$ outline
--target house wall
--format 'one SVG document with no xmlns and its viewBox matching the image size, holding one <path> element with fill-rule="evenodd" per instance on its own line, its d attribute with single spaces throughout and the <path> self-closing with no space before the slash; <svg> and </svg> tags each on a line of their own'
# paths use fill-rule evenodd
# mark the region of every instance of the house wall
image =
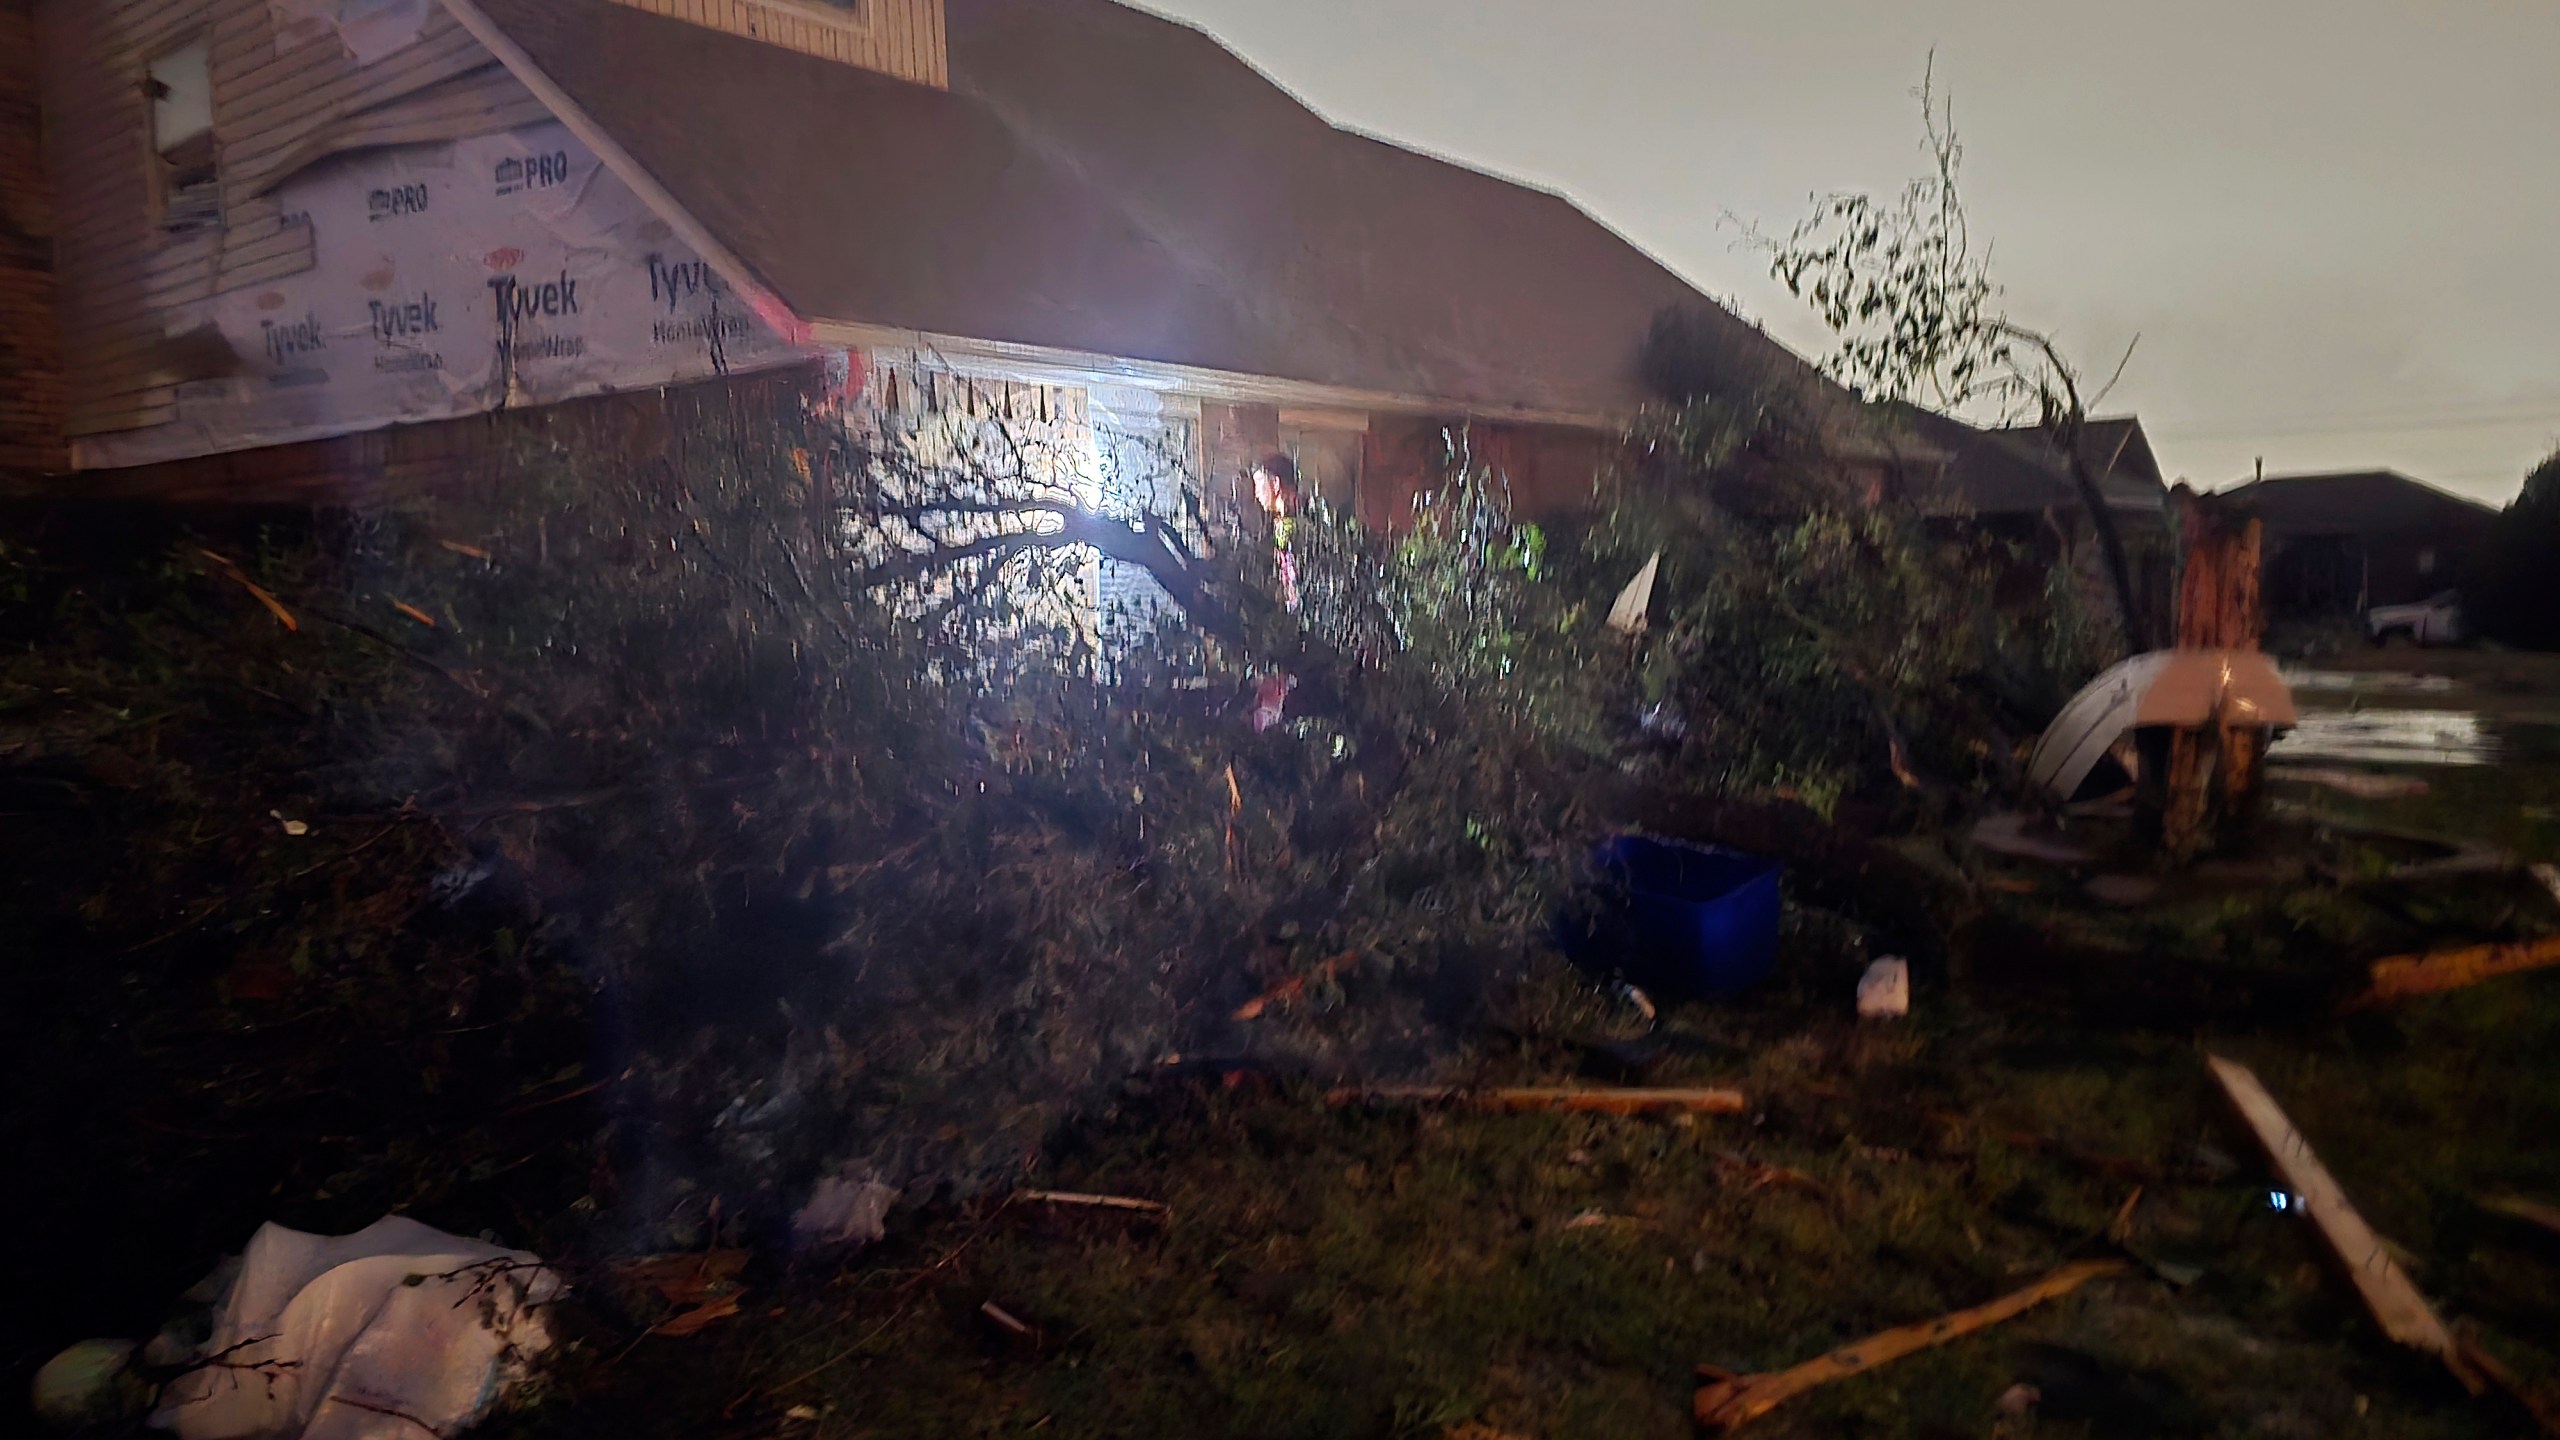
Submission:
<svg viewBox="0 0 2560 1440">
<path fill-rule="evenodd" d="M 949 88 L 942 0 L 863 0 L 850 10 L 809 0 L 615 0 L 624 5 L 814 55 L 880 71 L 935 88 Z"/>
<path fill-rule="evenodd" d="M 59 292 L 69 469 L 91 471 L 208 455 L 756 367 L 787 356 L 777 337 L 588 152 L 435 0 L 397 0 L 358 11 L 368 22 L 339 24 L 338 0 L 35 0 L 49 164 L 57 185 Z M 164 224 L 146 79 L 154 59 L 199 39 L 208 44 L 219 222 L 180 231 Z M 552 293 L 576 300 L 527 317 L 520 301 Z M 505 185 L 508 162 L 539 168 L 541 184 Z"/>
<path fill-rule="evenodd" d="M 54 216 L 51 189 L 41 158 L 42 128 L 32 0 L 0 0 L 0 472 L 41 473 L 61 470 L 67 463 L 64 424 L 65 394 L 59 333 L 55 319 Z"/>
<path fill-rule="evenodd" d="M 151 427 L 175 418 L 180 386 L 228 373 L 233 363 L 196 334 L 210 305 L 223 295 L 306 270 L 314 263 L 310 226 L 275 202 L 276 185 L 319 158 L 349 146 L 442 138 L 535 118 L 538 109 L 438 4 L 415 12 L 414 34 L 391 30 L 396 46 L 367 65 L 356 61 L 333 26 L 280 22 L 273 0 L 35 0 L 49 171 L 55 183 L 61 321 L 68 393 L 68 431 L 74 438 Z M 161 225 L 145 76 L 153 59 L 198 38 L 208 41 L 221 208 L 220 223 L 184 235 Z"/>
<path fill-rule="evenodd" d="M 1456 433 L 1476 469 L 1491 468 L 1507 483 L 1514 515 L 1527 520 L 1549 519 L 1587 509 L 1611 442 L 1595 432 L 1558 427 L 1481 424 L 1461 427 L 1457 422 L 1405 417 L 1377 417 L 1369 433 L 1358 498 L 1358 514 L 1365 525 L 1393 532 L 1410 526 L 1415 499 L 1441 487 L 1449 473 L 1451 436 Z"/>
</svg>

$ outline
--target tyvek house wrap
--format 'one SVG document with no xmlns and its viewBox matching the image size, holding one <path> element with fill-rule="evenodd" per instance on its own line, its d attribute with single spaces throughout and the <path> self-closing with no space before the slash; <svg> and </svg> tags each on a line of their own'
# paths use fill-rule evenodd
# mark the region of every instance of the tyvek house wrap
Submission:
<svg viewBox="0 0 2560 1440">
<path fill-rule="evenodd" d="M 173 334 L 213 323 L 240 360 L 237 374 L 180 386 L 175 423 L 83 440 L 78 455 L 83 468 L 134 464 L 270 445 L 750 370 L 794 358 L 795 352 L 564 127 L 549 123 L 503 134 L 368 152 L 324 163 L 289 180 L 278 192 L 287 221 L 312 226 L 316 263 L 307 272 L 223 294 L 200 313 L 172 317 Z"/>
</svg>

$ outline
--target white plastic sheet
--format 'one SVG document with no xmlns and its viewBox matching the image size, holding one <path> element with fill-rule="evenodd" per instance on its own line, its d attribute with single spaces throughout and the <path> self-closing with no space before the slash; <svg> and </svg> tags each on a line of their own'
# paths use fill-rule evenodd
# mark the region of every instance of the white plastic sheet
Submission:
<svg viewBox="0 0 2560 1440">
<path fill-rule="evenodd" d="M 1858 1012 L 1862 1018 L 1877 1019 L 1899 1018 L 1908 1014 L 1911 996 L 1909 966 L 1905 959 L 1888 957 L 1876 961 L 1863 976 L 1857 990 Z"/>
<path fill-rule="evenodd" d="M 453 1236 L 406 1218 L 389 1217 L 351 1236 L 324 1238 L 269 1223 L 249 1243 L 196 1369 L 169 1385 L 152 1422 L 187 1440 L 407 1440 L 453 1435 L 481 1418 L 550 1341 L 542 1306 L 563 1292 L 563 1282 L 530 1254 Z"/>
</svg>

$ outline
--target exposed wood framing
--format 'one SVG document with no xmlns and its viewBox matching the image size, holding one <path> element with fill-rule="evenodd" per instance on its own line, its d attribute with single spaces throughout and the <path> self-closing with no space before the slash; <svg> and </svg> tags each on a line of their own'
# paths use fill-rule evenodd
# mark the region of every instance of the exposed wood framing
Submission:
<svg viewBox="0 0 2560 1440">
<path fill-rule="evenodd" d="M 329 155 L 372 147 L 452 139 L 542 123 L 550 113 L 453 15 L 435 8 L 415 41 L 366 67 L 354 63 L 332 32 L 280 32 L 269 0 L 39 0 L 34 51 L 42 54 L 47 167 L 56 181 L 62 371 L 70 436 L 152 427 L 173 420 L 177 385 L 225 373 L 226 356 L 201 337 L 211 302 L 228 293 L 307 271 L 315 262 L 310 227 L 288 223 L 272 196 L 276 185 Z M 140 82 L 152 58 L 198 35 L 208 40 L 223 201 L 222 224 L 180 235 L 163 230 L 154 216 L 149 103 Z"/>
<path fill-rule="evenodd" d="M 863 0 L 849 8 L 802 0 L 614 0 L 629 7 L 940 88 L 949 86 L 942 0 Z"/>
</svg>

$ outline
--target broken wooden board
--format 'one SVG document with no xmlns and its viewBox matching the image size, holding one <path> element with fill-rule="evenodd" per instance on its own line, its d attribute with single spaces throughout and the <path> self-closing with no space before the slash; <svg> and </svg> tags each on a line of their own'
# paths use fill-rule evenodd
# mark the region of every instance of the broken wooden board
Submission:
<svg viewBox="0 0 2560 1440">
<path fill-rule="evenodd" d="M 1490 1089 L 1436 1086 L 1392 1086 L 1388 1087 L 1347 1087 L 1328 1092 L 1328 1103 L 1337 1107 L 1368 1102 L 1423 1104 L 1461 1104 L 1503 1113 L 1587 1113 L 1626 1116 L 1665 1113 L 1732 1115 L 1746 1113 L 1749 1100 L 1739 1091 L 1727 1089 L 1622 1089 L 1529 1087 Z"/>
<path fill-rule="evenodd" d="M 1989 1303 L 1931 1321 L 1890 1330 L 1784 1371 L 1761 1375 L 1735 1376 L 1701 1369 L 1709 1382 L 1697 1391 L 1693 1411 L 1700 1426 L 1730 1432 L 1774 1410 L 1795 1397 L 1836 1380 L 1861 1373 L 2007 1321 L 2047 1301 L 2066 1295 L 2095 1279 L 2135 1274 L 2135 1267 L 2123 1261 L 2105 1260 L 2068 1264 L 2026 1288 Z"/>
<path fill-rule="evenodd" d="M 2356 1287 L 2371 1314 L 2391 1340 L 2439 1357 L 2472 1394 L 2482 1394 L 2486 1385 L 2438 1314 L 2393 1258 L 2388 1243 L 2371 1229 L 2322 1162 L 2252 1071 L 2237 1062 L 2209 1054 L 2207 1064 L 2225 1092 Z"/>
<path fill-rule="evenodd" d="M 2369 1008 L 2400 1000 L 2457 991 L 2501 977 L 2560 966 L 2560 935 L 2535 941 L 2489 945 L 2381 960 L 2371 965 L 2371 987 L 2350 1003 L 2350 1008 Z"/>
<path fill-rule="evenodd" d="M 1161 1217 L 1170 1216 L 1170 1207 L 1161 1202 L 1122 1196 L 1039 1190 L 1017 1192 L 1013 1198 L 1017 1201 L 1063 1207 L 1107 1210 Z"/>
</svg>

